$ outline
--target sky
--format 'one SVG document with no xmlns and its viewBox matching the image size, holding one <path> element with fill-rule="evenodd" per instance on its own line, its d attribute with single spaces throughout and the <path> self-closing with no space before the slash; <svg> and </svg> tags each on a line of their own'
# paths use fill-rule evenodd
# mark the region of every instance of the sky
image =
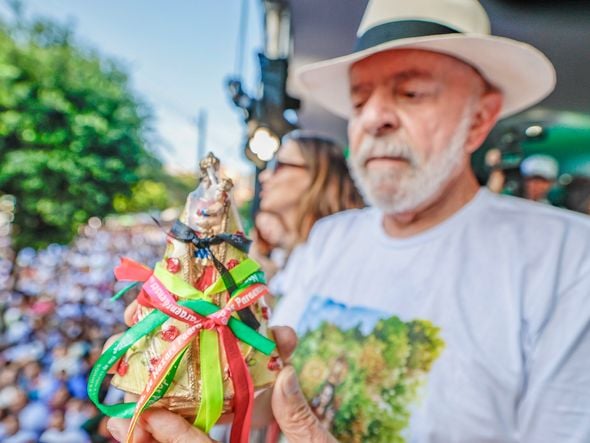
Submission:
<svg viewBox="0 0 590 443">
<path fill-rule="evenodd" d="M 256 53 L 263 48 L 262 26 L 263 14 L 261 0 L 23 0 L 26 17 L 44 16 L 73 26 L 75 41 L 99 51 L 102 56 L 117 60 L 129 74 L 132 86 L 137 95 L 152 108 L 154 116 L 153 126 L 156 132 L 156 149 L 167 168 L 173 172 L 192 172 L 196 169 L 198 134 L 196 121 L 200 110 L 206 111 L 206 149 L 212 151 L 229 167 L 247 175 L 252 168 L 243 155 L 243 141 L 245 128 L 238 111 L 231 102 L 225 89 L 225 78 L 236 74 L 242 78 L 246 92 L 253 93 L 259 77 Z M 245 32 L 240 38 L 240 19 L 243 9 L 247 10 Z M 7 17 L 9 13 L 4 0 L 0 1 L 0 14 Z"/>
</svg>

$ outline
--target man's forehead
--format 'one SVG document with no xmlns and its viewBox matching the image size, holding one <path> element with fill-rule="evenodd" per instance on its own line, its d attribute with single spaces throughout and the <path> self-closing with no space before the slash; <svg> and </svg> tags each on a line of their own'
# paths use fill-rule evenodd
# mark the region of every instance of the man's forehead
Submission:
<svg viewBox="0 0 590 443">
<path fill-rule="evenodd" d="M 419 80 L 434 80 L 433 71 L 410 68 L 408 69 L 400 70 L 394 73 L 387 73 L 387 78 L 394 81 L 396 83 L 402 83 L 406 81 L 418 79 Z M 370 78 L 368 82 L 364 76 L 351 76 L 350 91 L 352 93 L 362 92 L 366 88 L 371 88 L 370 83 L 372 83 L 372 78 Z"/>
<path fill-rule="evenodd" d="M 349 71 L 350 80 L 354 80 L 357 77 L 368 75 L 373 76 L 383 74 L 399 76 L 403 78 L 410 77 L 434 77 L 438 74 L 448 73 L 450 70 L 456 72 L 473 72 L 480 76 L 475 69 L 466 63 L 452 56 L 432 51 L 417 49 L 394 49 L 374 54 L 353 64 Z"/>
</svg>

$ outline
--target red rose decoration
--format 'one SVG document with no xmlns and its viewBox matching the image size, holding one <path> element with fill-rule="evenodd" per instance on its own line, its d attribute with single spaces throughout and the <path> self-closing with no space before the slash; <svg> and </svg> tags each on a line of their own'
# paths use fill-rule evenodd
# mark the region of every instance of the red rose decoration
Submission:
<svg viewBox="0 0 590 443">
<path fill-rule="evenodd" d="M 175 257 L 171 257 L 166 260 L 166 268 L 169 272 L 173 273 L 177 273 L 179 272 L 181 268 L 181 264 L 179 259 Z"/>
<path fill-rule="evenodd" d="M 278 358 L 279 357 L 274 356 L 270 358 L 270 359 L 267 366 L 269 370 L 273 371 L 277 371 L 281 369 L 281 364 Z"/>
<path fill-rule="evenodd" d="M 162 339 L 168 342 L 172 342 L 173 341 L 177 338 L 180 333 L 179 329 L 175 326 L 171 325 L 161 332 Z"/>
<path fill-rule="evenodd" d="M 117 367 L 116 371 L 119 376 L 125 376 L 128 371 L 129 367 L 127 360 L 121 359 Z"/>
<path fill-rule="evenodd" d="M 269 320 L 269 308 L 264 306 L 261 309 L 261 314 L 263 319 L 265 320 Z"/>
</svg>

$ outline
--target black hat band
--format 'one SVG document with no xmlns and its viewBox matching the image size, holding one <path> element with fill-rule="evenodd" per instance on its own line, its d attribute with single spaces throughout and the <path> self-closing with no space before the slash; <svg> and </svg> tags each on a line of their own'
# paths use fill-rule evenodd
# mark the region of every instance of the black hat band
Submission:
<svg viewBox="0 0 590 443">
<path fill-rule="evenodd" d="M 404 20 L 385 23 L 376 26 L 366 31 L 362 36 L 357 39 L 353 52 L 358 52 L 384 43 L 400 39 L 429 36 L 435 35 L 461 33 L 461 32 L 449 27 L 436 23 L 417 20 Z"/>
</svg>

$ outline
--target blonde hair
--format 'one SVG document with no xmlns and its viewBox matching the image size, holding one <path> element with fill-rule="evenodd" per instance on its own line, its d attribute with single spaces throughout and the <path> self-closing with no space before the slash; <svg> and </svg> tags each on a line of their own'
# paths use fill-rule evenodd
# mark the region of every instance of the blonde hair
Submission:
<svg viewBox="0 0 590 443">
<path fill-rule="evenodd" d="M 284 136 L 282 142 L 292 141 L 297 145 L 306 164 L 311 178 L 311 184 L 301 199 L 297 211 L 296 224 L 297 228 L 295 245 L 306 240 L 313 225 L 318 219 L 343 210 L 364 207 L 364 201 L 355 186 L 349 173 L 343 149 L 334 141 L 328 137 L 305 131 L 297 130 L 291 132 Z"/>
</svg>

